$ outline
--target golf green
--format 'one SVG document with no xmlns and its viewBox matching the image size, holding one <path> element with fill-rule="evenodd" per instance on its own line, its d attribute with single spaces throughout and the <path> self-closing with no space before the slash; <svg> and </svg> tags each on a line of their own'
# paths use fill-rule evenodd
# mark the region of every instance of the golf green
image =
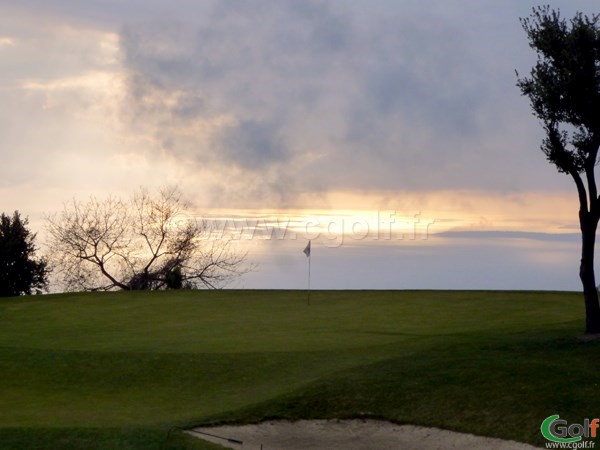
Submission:
<svg viewBox="0 0 600 450">
<path fill-rule="evenodd" d="M 543 444 L 539 429 L 542 420 L 555 413 L 572 422 L 597 417 L 600 404 L 595 397 L 600 381 L 600 343 L 576 340 L 583 329 L 583 301 L 577 293 L 452 291 L 314 291 L 309 307 L 304 292 L 223 290 L 65 294 L 3 299 L 0 304 L 0 440 L 2 449 L 109 449 L 216 448 L 169 430 L 176 425 L 181 427 L 221 422 L 248 422 L 271 418 L 336 418 L 371 417 Z"/>
</svg>

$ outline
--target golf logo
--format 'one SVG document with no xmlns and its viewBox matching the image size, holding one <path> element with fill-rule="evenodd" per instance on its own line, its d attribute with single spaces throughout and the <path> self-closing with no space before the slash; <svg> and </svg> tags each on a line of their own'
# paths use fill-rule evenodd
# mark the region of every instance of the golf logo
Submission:
<svg viewBox="0 0 600 450">
<path fill-rule="evenodd" d="M 542 423 L 540 427 L 541 433 L 547 441 L 546 448 L 585 449 L 591 449 L 595 448 L 595 441 L 583 440 L 584 439 L 596 438 L 598 429 L 600 426 L 600 419 L 585 419 L 583 424 L 575 423 L 569 425 L 566 420 L 560 419 L 560 415 L 553 415 L 546 418 Z"/>
</svg>

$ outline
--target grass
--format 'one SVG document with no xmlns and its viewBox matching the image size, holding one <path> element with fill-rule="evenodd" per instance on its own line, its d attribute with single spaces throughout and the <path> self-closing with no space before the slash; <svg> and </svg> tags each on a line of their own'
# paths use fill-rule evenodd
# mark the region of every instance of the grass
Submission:
<svg viewBox="0 0 600 450">
<path fill-rule="evenodd" d="M 583 303 L 579 294 L 542 292 L 383 291 L 326 291 L 313 293 L 311 307 L 307 307 L 304 293 L 296 291 L 185 291 L 180 292 L 67 294 L 0 300 L 0 449 L 212 449 L 219 448 L 174 431 L 167 437 L 170 427 L 225 422 L 249 422 L 272 418 L 373 417 L 543 444 L 538 428 L 543 418 L 556 413 L 573 423 L 598 416 L 599 403 L 596 399 L 600 378 L 600 342 L 583 343 L 574 339 L 583 329 Z"/>
</svg>

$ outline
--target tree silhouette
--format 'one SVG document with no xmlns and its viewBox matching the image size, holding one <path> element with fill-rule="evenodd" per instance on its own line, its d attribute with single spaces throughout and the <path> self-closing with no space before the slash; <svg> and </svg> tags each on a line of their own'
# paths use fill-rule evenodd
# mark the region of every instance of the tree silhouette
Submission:
<svg viewBox="0 0 600 450">
<path fill-rule="evenodd" d="M 34 244 L 36 234 L 31 234 L 27 228 L 28 222 L 27 218 L 21 219 L 19 212 L 15 211 L 12 218 L 2 213 L 0 217 L 0 297 L 24 295 L 29 295 L 33 292 L 39 293 L 46 288 L 49 270 L 45 259 L 34 260 L 36 248 Z"/>
<path fill-rule="evenodd" d="M 583 286 L 586 316 L 586 333 L 600 333 L 600 309 L 594 271 L 594 252 L 597 226 L 600 218 L 600 203 L 595 176 L 600 140 L 600 40 L 599 15 L 589 16 L 578 13 L 569 21 L 562 18 L 559 11 L 552 10 L 548 6 L 535 8 L 529 17 L 520 20 L 528 37 L 530 47 L 537 53 L 538 59 L 528 78 L 519 78 L 517 84 L 523 94 L 529 98 L 533 113 L 541 122 L 546 134 L 541 147 L 548 160 L 557 167 L 558 171 L 572 177 L 577 188 L 579 203 L 579 220 L 582 238 L 580 277 Z"/>
<path fill-rule="evenodd" d="M 48 218 L 47 227 L 49 238 L 48 245 L 57 274 L 61 275 L 64 289 L 72 291 L 76 290 L 93 291 L 118 289 L 125 290 L 150 290 L 204 287 L 209 288 L 220 288 L 251 269 L 245 264 L 246 254 L 234 250 L 229 239 L 209 239 L 210 230 L 187 214 L 187 206 L 177 188 L 163 188 L 154 195 L 142 188 L 127 200 L 111 197 L 101 200 L 92 197 L 87 202 L 73 201 L 65 206 L 61 213 Z"/>
</svg>

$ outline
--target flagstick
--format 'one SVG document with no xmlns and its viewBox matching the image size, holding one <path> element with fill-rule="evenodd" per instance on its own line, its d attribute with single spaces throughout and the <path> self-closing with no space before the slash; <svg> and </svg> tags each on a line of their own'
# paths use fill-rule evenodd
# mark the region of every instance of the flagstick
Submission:
<svg viewBox="0 0 600 450">
<path fill-rule="evenodd" d="M 307 301 L 307 305 L 310 306 L 310 288 L 311 268 L 311 256 L 309 253 L 308 260 L 308 282 Z"/>
<path fill-rule="evenodd" d="M 303 252 L 308 258 L 308 277 L 307 296 L 307 305 L 310 305 L 310 289 L 311 267 L 311 242 L 309 239 L 308 243 Z"/>
</svg>

